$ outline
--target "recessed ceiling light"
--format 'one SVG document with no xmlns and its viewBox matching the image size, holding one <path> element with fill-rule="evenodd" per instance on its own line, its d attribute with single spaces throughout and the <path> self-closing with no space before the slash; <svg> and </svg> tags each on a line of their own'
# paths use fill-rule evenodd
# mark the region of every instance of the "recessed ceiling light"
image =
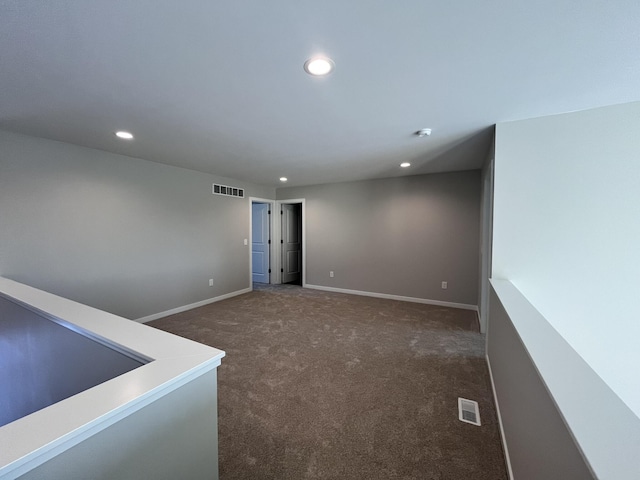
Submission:
<svg viewBox="0 0 640 480">
<path fill-rule="evenodd" d="M 287 180 L 287 177 L 280 177 L 280 181 L 283 182 L 287 182 L 288 178 Z"/>
<path fill-rule="evenodd" d="M 335 66 L 334 62 L 330 59 L 326 57 L 315 57 L 306 61 L 304 65 L 304 70 L 311 75 L 317 76 L 321 76 L 329 74 L 333 70 Z"/>
<path fill-rule="evenodd" d="M 134 138 L 132 133 L 125 131 L 118 131 L 114 134 L 118 137 L 122 139 L 125 139 L 130 140 Z"/>
<path fill-rule="evenodd" d="M 409 167 L 412 165 L 408 162 L 404 162 L 400 164 L 400 167 L 405 168 Z"/>
</svg>

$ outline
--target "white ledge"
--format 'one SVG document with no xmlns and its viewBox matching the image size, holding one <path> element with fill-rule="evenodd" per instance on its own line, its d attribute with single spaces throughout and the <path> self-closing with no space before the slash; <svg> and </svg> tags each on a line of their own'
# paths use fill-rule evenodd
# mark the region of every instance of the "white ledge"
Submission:
<svg viewBox="0 0 640 480">
<path fill-rule="evenodd" d="M 218 367 L 225 352 L 200 344 L 36 289 L 5 278 L 0 277 L 0 295 L 46 316 L 61 319 L 63 323 L 78 327 L 92 336 L 153 361 L 138 368 L 8 424 L 0 428 L 0 479 L 16 478 L 69 448 L 199 376 Z"/>
<path fill-rule="evenodd" d="M 597 478 L 604 480 L 640 480 L 640 420 L 536 309 L 509 280 L 492 279 L 491 284 L 517 331 L 533 363 L 588 464 Z"/>
</svg>

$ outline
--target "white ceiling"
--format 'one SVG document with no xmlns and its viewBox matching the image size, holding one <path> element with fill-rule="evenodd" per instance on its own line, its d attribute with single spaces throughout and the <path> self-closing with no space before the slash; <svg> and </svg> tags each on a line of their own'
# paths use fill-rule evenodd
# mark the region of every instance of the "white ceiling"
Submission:
<svg viewBox="0 0 640 480">
<path fill-rule="evenodd" d="M 478 168 L 488 151 L 493 123 L 640 100 L 640 2 L 636 0 L 461 0 L 454 2 L 427 0 L 322 0 L 227 0 L 125 0 L 0 1 L 0 129 L 53 139 L 276 187 L 280 176 L 290 177 L 289 186 Z M 303 62 L 318 52 L 333 58 L 337 67 L 329 77 L 315 78 L 303 72 Z M 118 128 L 132 131 L 136 140 L 127 143 L 112 135 Z M 423 127 L 433 128 L 433 136 L 420 139 L 412 133 Z M 412 168 L 400 170 L 400 161 L 411 161 Z"/>
</svg>

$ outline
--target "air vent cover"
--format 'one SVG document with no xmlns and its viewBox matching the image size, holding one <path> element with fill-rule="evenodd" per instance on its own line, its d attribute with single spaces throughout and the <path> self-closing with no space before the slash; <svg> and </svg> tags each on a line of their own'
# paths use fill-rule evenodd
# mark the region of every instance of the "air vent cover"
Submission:
<svg viewBox="0 0 640 480">
<path fill-rule="evenodd" d="M 480 419 L 478 403 L 475 401 L 462 398 L 458 398 L 459 416 L 459 420 L 463 422 L 469 423 L 477 426 L 481 426 Z"/>
<path fill-rule="evenodd" d="M 212 193 L 217 195 L 221 195 L 242 198 L 244 198 L 244 189 L 236 187 L 227 186 L 225 185 L 213 184 Z"/>
</svg>

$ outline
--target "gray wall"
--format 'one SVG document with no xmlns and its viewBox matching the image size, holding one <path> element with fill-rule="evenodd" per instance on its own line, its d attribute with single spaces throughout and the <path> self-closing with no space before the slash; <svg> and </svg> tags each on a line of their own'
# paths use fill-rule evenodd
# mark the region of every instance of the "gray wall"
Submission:
<svg viewBox="0 0 640 480">
<path fill-rule="evenodd" d="M 514 480 L 585 480 L 593 478 L 590 470 L 584 460 L 547 389 L 508 315 L 495 292 L 491 288 L 490 299 L 490 328 L 488 337 L 487 352 L 491 365 L 492 376 L 496 386 L 496 394 Z"/>
<path fill-rule="evenodd" d="M 248 196 L 275 198 L 275 190 L 202 173 L 58 142 L 4 132 L 0 132 L 0 275 L 115 314 L 134 319 L 190 304 L 250 287 L 249 246 L 243 246 L 243 238 L 249 238 L 250 205 Z M 214 182 L 246 188 L 246 199 L 241 199 L 212 195 L 211 189 Z M 209 287 L 208 278 L 214 278 L 214 287 Z"/>
<path fill-rule="evenodd" d="M 375 180 L 303 187 L 279 188 L 276 195 L 279 200 L 306 198 L 306 284 L 403 296 L 473 305 L 477 305 L 478 291 L 480 188 L 480 170 L 452 173 L 412 176 Z M 441 289 L 441 281 L 448 281 L 448 290 Z M 335 271 L 335 278 L 329 278 L 329 270 Z"/>
<path fill-rule="evenodd" d="M 24 480 L 49 480 L 54 479 L 77 480 L 136 480 L 147 479 L 170 480 L 180 479 L 201 480 L 218 480 L 217 390 L 216 369 L 197 378 L 41 465 L 20 477 Z"/>
</svg>

